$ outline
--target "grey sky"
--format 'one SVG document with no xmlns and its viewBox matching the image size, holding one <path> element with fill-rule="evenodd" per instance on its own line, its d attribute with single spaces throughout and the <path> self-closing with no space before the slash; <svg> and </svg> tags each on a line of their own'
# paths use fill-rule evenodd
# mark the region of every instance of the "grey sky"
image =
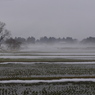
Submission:
<svg viewBox="0 0 95 95">
<path fill-rule="evenodd" d="M 91 36 L 95 36 L 95 11 L 94 13 L 95 7 L 95 0 L 0 0 L 0 21 L 5 22 L 6 24 L 6 28 L 11 31 L 12 35 L 15 36 L 19 36 L 24 37 L 33 36 L 37 38 L 44 36 L 65 37 L 69 36 L 71 37 L 81 39 Z"/>
</svg>

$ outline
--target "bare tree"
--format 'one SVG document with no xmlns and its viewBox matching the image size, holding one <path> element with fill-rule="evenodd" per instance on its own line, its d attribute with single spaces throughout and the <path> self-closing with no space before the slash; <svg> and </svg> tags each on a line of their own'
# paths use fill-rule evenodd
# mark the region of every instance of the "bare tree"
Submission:
<svg viewBox="0 0 95 95">
<path fill-rule="evenodd" d="M 12 38 L 8 39 L 6 41 L 7 48 L 10 50 L 19 50 L 21 45 L 21 42 L 18 41 Z"/>
<path fill-rule="evenodd" d="M 5 30 L 5 26 L 6 24 L 2 22 L 0 22 L 0 47 L 1 45 L 3 40 L 7 37 L 9 37 L 10 33 L 6 28 Z"/>
</svg>

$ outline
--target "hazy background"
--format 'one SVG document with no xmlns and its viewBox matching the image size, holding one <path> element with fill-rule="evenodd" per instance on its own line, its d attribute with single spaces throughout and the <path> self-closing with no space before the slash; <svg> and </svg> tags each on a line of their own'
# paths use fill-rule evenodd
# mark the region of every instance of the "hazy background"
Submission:
<svg viewBox="0 0 95 95">
<path fill-rule="evenodd" d="M 4 22 L 7 24 L 6 28 L 11 31 L 12 35 L 15 36 L 19 36 L 24 37 L 33 36 L 37 38 L 39 38 L 43 36 L 47 36 L 47 37 L 51 36 L 56 37 L 65 37 L 69 36 L 74 38 L 81 39 L 85 38 L 89 36 L 95 36 L 95 0 L 0 0 L 0 21 Z"/>
</svg>

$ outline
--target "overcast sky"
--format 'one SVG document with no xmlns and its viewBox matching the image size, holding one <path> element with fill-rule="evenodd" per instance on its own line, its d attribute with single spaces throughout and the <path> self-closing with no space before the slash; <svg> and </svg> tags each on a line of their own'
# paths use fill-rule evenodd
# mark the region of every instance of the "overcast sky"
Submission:
<svg viewBox="0 0 95 95">
<path fill-rule="evenodd" d="M 51 37 L 49 36 L 58 37 L 62 37 L 60 38 L 67 37 L 71 37 L 79 39 L 82 39 L 91 36 L 95 36 L 95 0 L 0 0 L 0 21 L 5 22 L 6 24 L 6 28 L 12 32 L 10 33 L 14 36 L 19 36 L 24 37 L 33 36 L 37 38 L 44 36 Z"/>
</svg>

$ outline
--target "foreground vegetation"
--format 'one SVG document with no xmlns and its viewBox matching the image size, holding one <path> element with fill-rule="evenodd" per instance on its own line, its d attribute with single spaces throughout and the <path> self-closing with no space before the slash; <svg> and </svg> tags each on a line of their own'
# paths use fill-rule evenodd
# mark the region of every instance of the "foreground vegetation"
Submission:
<svg viewBox="0 0 95 95">
<path fill-rule="evenodd" d="M 3 85 L 1 82 L 0 87 L 0 95 L 95 95 L 95 82 L 90 82 L 91 81 L 87 82 L 62 82 L 56 83 L 58 82 L 52 83 L 29 83 L 31 84 L 27 83 L 22 83 L 24 84 L 20 83 L 9 83 L 11 84 L 7 83 L 3 83 Z"/>
<path fill-rule="evenodd" d="M 0 80 L 17 80 L 15 79 L 24 80 L 50 80 L 54 79 L 69 78 L 95 78 L 95 64 L 80 64 L 82 65 L 78 64 L 64 64 L 64 62 L 62 63 L 51 63 L 53 62 L 46 63 L 42 62 L 44 63 L 39 62 L 41 63 L 31 63 L 31 61 L 28 65 L 28 63 L 24 64 L 20 64 L 19 62 L 15 64 L 14 63 L 2 64 L 0 64 Z"/>
</svg>

